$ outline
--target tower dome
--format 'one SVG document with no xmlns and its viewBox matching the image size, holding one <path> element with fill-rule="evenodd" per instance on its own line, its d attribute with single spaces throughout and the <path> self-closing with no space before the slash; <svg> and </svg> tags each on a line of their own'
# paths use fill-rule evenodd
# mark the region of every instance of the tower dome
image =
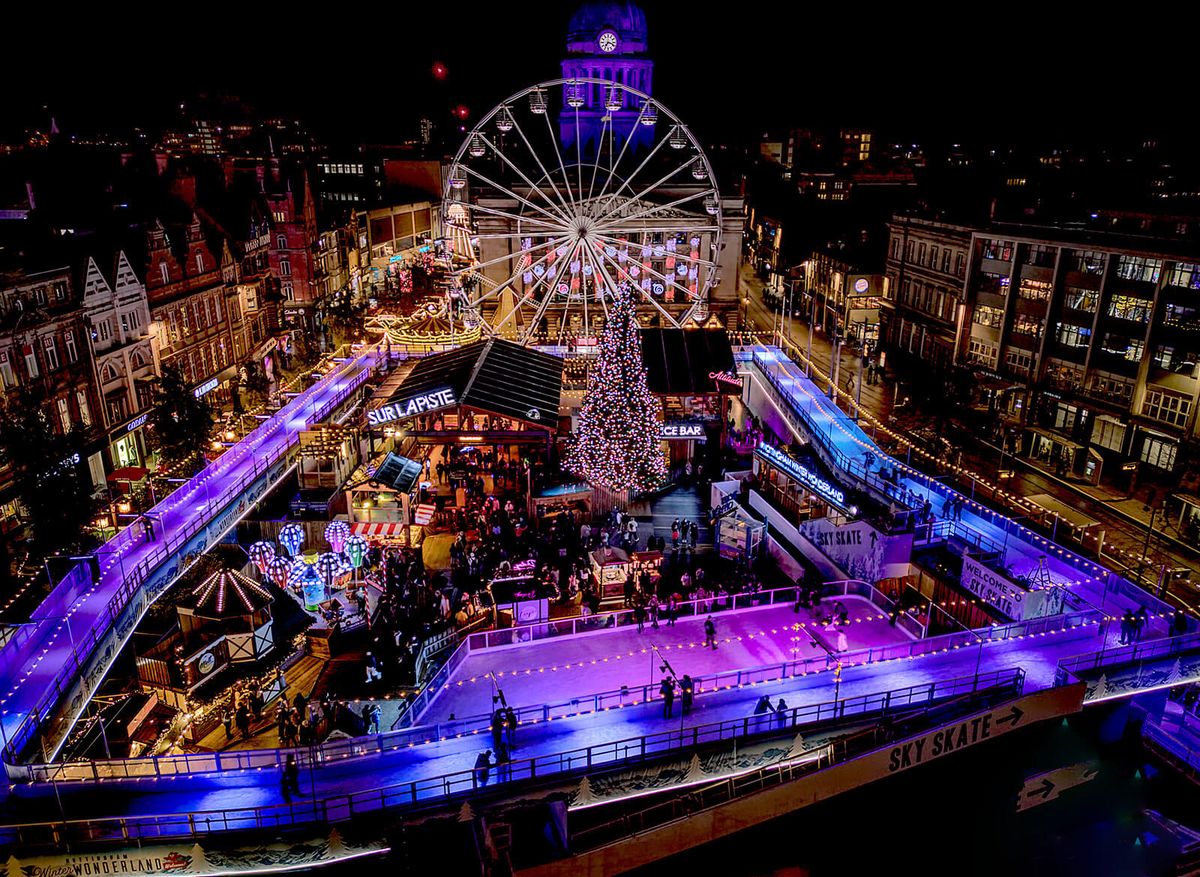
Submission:
<svg viewBox="0 0 1200 877">
<path fill-rule="evenodd" d="M 647 25 L 644 13 L 635 2 L 590 2 L 582 5 L 571 18 L 567 32 L 568 51 L 572 53 L 598 54 L 602 52 L 620 54 L 643 53 L 647 50 Z M 610 33 L 616 37 L 615 45 L 606 38 L 602 47 L 599 40 L 600 35 Z"/>
</svg>

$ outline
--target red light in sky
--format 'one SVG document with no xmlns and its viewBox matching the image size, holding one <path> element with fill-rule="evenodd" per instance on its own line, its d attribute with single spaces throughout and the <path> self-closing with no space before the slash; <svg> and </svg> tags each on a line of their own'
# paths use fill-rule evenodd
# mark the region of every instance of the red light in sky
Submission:
<svg viewBox="0 0 1200 877">
<path fill-rule="evenodd" d="M 447 72 L 447 67 L 440 61 L 434 63 L 432 67 L 432 74 L 435 79 L 441 80 L 446 78 Z"/>
<path fill-rule="evenodd" d="M 463 120 L 467 119 L 470 113 L 469 109 L 466 105 L 460 104 L 453 108 L 452 112 L 458 119 Z"/>
</svg>

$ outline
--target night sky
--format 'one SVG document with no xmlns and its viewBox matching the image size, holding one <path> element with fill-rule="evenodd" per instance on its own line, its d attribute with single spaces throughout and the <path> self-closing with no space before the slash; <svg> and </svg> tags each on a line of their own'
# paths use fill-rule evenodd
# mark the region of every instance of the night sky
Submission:
<svg viewBox="0 0 1200 877">
<path fill-rule="evenodd" d="M 1070 16 L 1039 6 L 963 5 L 935 13 L 914 12 L 911 4 L 865 5 L 646 3 L 657 94 L 707 139 L 746 140 L 774 125 L 867 125 L 904 139 L 1024 136 L 1088 138 L 1111 132 L 1191 131 L 1194 125 L 1177 92 L 1192 79 L 1185 45 L 1170 46 L 1167 21 L 1105 20 L 1097 10 Z M 42 123 L 41 105 L 49 105 L 63 130 L 87 133 L 167 120 L 179 101 L 201 91 L 235 92 L 262 111 L 298 114 L 324 139 L 395 141 L 406 135 L 419 112 L 448 121 L 448 107 L 461 101 L 478 113 L 519 88 L 557 75 L 572 3 L 525 0 L 519 3 L 331 4 L 160 4 L 133 15 L 106 5 L 69 17 L 55 4 L 41 4 L 47 12 L 5 11 L 14 26 L 6 41 L 6 75 L 0 86 L 0 123 L 8 134 Z M 450 68 L 447 82 L 431 90 L 430 66 L 436 58 Z"/>
</svg>

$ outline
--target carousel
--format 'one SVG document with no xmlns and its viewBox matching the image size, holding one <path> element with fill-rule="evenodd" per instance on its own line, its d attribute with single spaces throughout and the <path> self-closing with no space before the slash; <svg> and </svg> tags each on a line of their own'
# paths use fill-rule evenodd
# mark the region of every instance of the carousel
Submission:
<svg viewBox="0 0 1200 877">
<path fill-rule="evenodd" d="M 449 297 L 435 297 L 424 302 L 411 314 L 406 316 L 390 313 L 379 313 L 368 317 L 365 323 L 366 330 L 380 335 L 380 341 L 389 347 L 414 353 L 430 353 L 443 351 L 479 340 L 482 331 L 478 320 L 465 319 L 461 316 Z"/>
</svg>

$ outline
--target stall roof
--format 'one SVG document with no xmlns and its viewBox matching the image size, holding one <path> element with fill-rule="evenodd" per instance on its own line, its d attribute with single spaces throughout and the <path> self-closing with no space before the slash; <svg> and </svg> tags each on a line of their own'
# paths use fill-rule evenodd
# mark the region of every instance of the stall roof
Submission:
<svg viewBox="0 0 1200 877">
<path fill-rule="evenodd" d="M 662 395 L 692 395 L 718 393 L 727 389 L 731 392 L 737 392 L 731 385 L 719 384 L 709 376 L 718 372 L 736 372 L 732 348 L 725 329 L 684 329 L 652 328 L 641 330 L 642 356 L 648 375 L 648 384 L 651 392 Z"/>
<path fill-rule="evenodd" d="M 1029 502 L 1051 513 L 1056 514 L 1075 529 L 1085 529 L 1097 525 L 1099 522 L 1084 515 L 1072 507 L 1046 494 L 1038 494 L 1025 497 Z"/>
<path fill-rule="evenodd" d="M 393 453 L 389 453 L 374 473 L 373 480 L 384 483 L 397 490 L 404 493 L 411 491 L 422 470 L 422 463 Z"/>
<path fill-rule="evenodd" d="M 453 388 L 458 404 L 555 429 L 562 387 L 563 359 L 499 338 L 491 338 L 422 359 L 392 396 L 390 401 L 399 401 L 447 387 Z"/>
</svg>

